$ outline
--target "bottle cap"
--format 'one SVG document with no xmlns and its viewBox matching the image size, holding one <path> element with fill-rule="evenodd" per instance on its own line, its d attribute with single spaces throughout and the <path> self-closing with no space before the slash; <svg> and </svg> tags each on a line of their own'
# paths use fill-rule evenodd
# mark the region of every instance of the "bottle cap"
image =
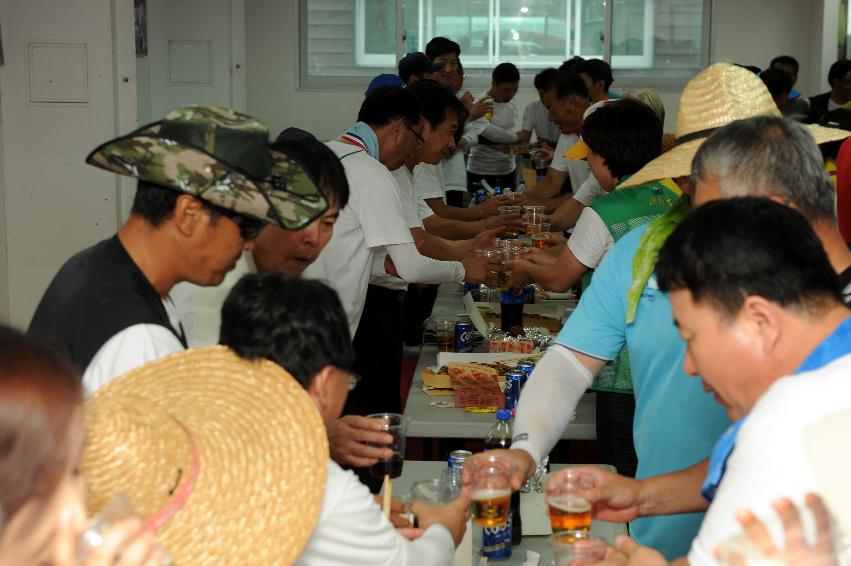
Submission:
<svg viewBox="0 0 851 566">
<path fill-rule="evenodd" d="M 498 409 L 497 412 L 497 420 L 502 421 L 507 421 L 511 419 L 511 413 L 510 409 Z"/>
</svg>

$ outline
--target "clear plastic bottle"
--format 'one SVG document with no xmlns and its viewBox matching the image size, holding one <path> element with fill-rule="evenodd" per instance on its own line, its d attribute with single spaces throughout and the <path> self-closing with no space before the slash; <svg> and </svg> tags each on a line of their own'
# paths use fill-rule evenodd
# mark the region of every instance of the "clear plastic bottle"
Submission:
<svg viewBox="0 0 851 566">
<path fill-rule="evenodd" d="M 510 447 L 512 442 L 513 430 L 511 423 L 511 411 L 507 409 L 499 409 L 497 412 L 497 421 L 491 428 L 486 436 L 484 445 L 486 450 L 497 449 L 506 449 Z M 522 522 L 520 514 L 520 492 L 513 492 L 511 500 L 510 518 L 509 520 L 511 531 L 510 535 L 512 545 L 519 545 L 522 539 Z"/>
</svg>

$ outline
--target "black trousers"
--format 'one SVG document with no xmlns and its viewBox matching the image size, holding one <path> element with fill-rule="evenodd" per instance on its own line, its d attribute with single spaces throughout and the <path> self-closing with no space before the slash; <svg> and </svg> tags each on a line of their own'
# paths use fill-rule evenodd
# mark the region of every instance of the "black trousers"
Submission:
<svg viewBox="0 0 851 566">
<path fill-rule="evenodd" d="M 408 346 L 419 346 L 423 342 L 424 323 L 431 315 L 438 291 L 439 285 L 424 285 L 411 283 L 408 288 L 404 301 L 404 344 Z"/>
<path fill-rule="evenodd" d="M 344 414 L 366 415 L 376 413 L 401 413 L 401 394 L 400 390 L 403 329 L 403 304 L 405 291 L 396 291 L 369 284 L 364 309 L 353 342 L 356 353 L 356 360 L 353 368 L 363 379 L 349 395 L 344 410 Z M 380 490 L 382 479 L 370 478 L 367 467 L 353 470 L 364 484 L 375 494 Z"/>
<path fill-rule="evenodd" d="M 467 176 L 468 190 L 472 190 L 474 183 L 480 182 L 485 179 L 492 188 L 498 186 L 504 189 L 509 187 L 513 190 L 515 190 L 517 186 L 517 170 L 504 175 L 482 175 L 468 171 Z"/>
<path fill-rule="evenodd" d="M 460 208 L 463 208 L 464 204 L 463 199 L 465 191 L 455 190 L 447 190 L 445 194 L 445 198 L 447 205 Z"/>
<path fill-rule="evenodd" d="M 633 393 L 620 393 L 596 391 L 596 429 L 601 463 L 613 465 L 621 475 L 634 477 L 637 466 L 637 458 L 634 447 L 633 438 L 633 426 L 635 407 L 635 401 Z"/>
</svg>

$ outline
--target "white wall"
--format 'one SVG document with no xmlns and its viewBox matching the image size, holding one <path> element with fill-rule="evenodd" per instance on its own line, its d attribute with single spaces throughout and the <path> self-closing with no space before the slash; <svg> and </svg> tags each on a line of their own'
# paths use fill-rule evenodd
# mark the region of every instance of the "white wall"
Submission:
<svg viewBox="0 0 851 566">
<path fill-rule="evenodd" d="M 0 3 L 0 20 L 8 24 L 3 27 L 5 65 L 0 68 L 0 112 L 2 116 L 2 185 L 5 190 L 5 213 L 0 218 L 3 243 L 7 250 L 7 276 L 0 285 L 0 292 L 8 284 L 8 321 L 25 328 L 43 291 L 61 264 L 76 252 L 115 232 L 118 220 L 118 181 L 115 175 L 99 171 L 83 162 L 89 151 L 127 126 L 127 104 L 133 104 L 129 114 L 135 120 L 135 73 L 125 64 L 132 45 L 132 0 L 70 0 L 6 0 Z M 74 95 L 80 102 L 33 102 L 37 90 L 48 97 Z M 42 43 L 35 58 L 27 45 L 34 41 Z M 113 34 L 115 21 L 126 27 Z M 84 45 L 85 58 L 80 57 Z"/>
<path fill-rule="evenodd" d="M 363 88 L 306 90 L 298 88 L 298 33 L 295 0 L 252 0 L 246 5 L 248 100 L 248 112 L 269 124 L 273 136 L 284 127 L 295 126 L 309 130 L 322 139 L 337 135 L 354 120 L 362 98 Z M 732 61 L 765 67 L 774 55 L 790 54 L 798 58 L 802 66 L 799 87 L 806 95 L 821 92 L 826 88 L 826 71 L 835 56 L 836 16 L 839 0 L 714 0 L 710 59 L 714 61 Z M 661 91 L 667 110 L 666 130 L 674 131 L 679 91 Z M 529 84 L 522 87 L 515 100 L 520 110 L 537 95 Z M 822 39 L 822 24 L 834 29 L 832 44 L 829 37 Z M 822 10 L 822 3 L 827 2 L 827 10 Z"/>
</svg>

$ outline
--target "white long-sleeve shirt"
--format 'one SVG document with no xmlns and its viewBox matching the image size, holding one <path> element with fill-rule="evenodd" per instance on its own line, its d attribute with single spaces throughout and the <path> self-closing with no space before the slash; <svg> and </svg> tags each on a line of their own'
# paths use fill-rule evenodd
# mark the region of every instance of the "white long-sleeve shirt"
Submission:
<svg viewBox="0 0 851 566">
<path fill-rule="evenodd" d="M 399 534 L 383 513 L 369 491 L 352 472 L 343 470 L 334 462 L 329 460 L 325 491 L 319 519 L 307 544 L 296 562 L 295 566 L 405 566 L 424 565 L 435 566 L 452 565 L 454 558 L 454 543 L 450 532 L 442 525 L 431 525 L 420 538 L 410 541 Z"/>
</svg>

